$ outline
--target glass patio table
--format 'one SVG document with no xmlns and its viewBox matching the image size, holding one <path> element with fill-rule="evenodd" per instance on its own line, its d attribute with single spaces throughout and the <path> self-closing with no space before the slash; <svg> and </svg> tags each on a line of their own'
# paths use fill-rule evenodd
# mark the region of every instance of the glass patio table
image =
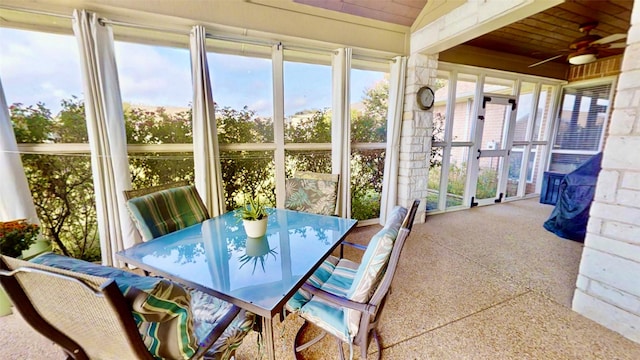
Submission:
<svg viewBox="0 0 640 360">
<path fill-rule="evenodd" d="M 269 209 L 270 213 L 268 221 L 267 234 L 261 238 L 248 238 L 240 221 L 230 212 L 203 222 L 134 246 L 116 254 L 122 261 L 217 297 L 259 315 L 262 319 L 267 359 L 275 359 L 272 318 L 282 311 L 285 304 L 289 299 L 356 225 L 357 220 L 278 209 Z"/>
</svg>

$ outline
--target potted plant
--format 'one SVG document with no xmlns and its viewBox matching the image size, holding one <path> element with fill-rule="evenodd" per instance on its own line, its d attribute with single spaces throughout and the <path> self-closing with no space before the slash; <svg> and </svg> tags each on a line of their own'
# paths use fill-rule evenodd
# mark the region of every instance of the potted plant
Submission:
<svg viewBox="0 0 640 360">
<path fill-rule="evenodd" d="M 39 231 L 38 225 L 28 223 L 25 218 L 6 222 L 0 222 L 0 253 L 12 257 L 16 258 L 21 255 L 23 250 L 27 250 L 36 239 Z M 11 303 L 1 287 L 0 288 L 0 316 L 8 315 L 12 313 L 11 308 Z"/>
<path fill-rule="evenodd" d="M 253 262 L 253 266 L 252 275 L 254 272 L 259 261 L 264 272 L 265 268 L 264 264 L 269 255 L 273 256 L 275 261 L 277 253 L 274 248 L 272 249 L 269 248 L 269 243 L 267 238 L 263 236 L 258 238 L 248 237 L 246 240 L 246 251 L 244 255 L 239 258 L 240 262 L 241 262 L 240 269 L 249 262 Z"/>
<path fill-rule="evenodd" d="M 6 222 L 0 222 L 0 253 L 9 256 L 16 258 L 22 255 L 22 251 L 29 249 L 37 238 L 39 231 L 38 225 L 27 222 L 25 218 Z"/>
<path fill-rule="evenodd" d="M 248 237 L 256 238 L 264 236 L 266 233 L 268 217 L 268 211 L 264 204 L 261 203 L 259 199 L 253 197 L 249 197 L 243 206 L 236 210 L 236 217 L 242 220 L 245 231 Z"/>
</svg>

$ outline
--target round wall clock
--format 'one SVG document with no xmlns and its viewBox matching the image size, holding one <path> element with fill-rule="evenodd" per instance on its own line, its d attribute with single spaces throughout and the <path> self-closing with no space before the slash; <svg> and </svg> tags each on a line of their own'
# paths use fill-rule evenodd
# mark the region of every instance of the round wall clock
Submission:
<svg viewBox="0 0 640 360">
<path fill-rule="evenodd" d="M 431 88 L 427 86 L 423 86 L 418 90 L 417 95 L 417 103 L 421 110 L 429 110 L 433 106 L 434 102 L 434 93 Z"/>
</svg>

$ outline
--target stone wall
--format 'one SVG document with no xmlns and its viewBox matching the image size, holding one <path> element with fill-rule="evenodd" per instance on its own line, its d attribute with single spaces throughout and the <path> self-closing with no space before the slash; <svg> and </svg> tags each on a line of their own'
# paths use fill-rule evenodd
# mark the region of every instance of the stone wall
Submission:
<svg viewBox="0 0 640 360">
<path fill-rule="evenodd" d="M 585 243 L 572 308 L 579 313 L 617 332 L 634 341 L 640 342 L 640 2 L 635 2 L 628 39 L 628 46 L 625 51 L 608 135 L 605 146 L 601 172 L 598 178 L 595 198 L 592 205 Z"/>
<path fill-rule="evenodd" d="M 433 87 L 436 81 L 438 61 L 437 55 L 430 56 L 418 54 L 412 54 L 408 60 L 407 65 L 404 108 L 400 146 L 398 186 L 398 204 L 409 207 L 414 199 L 421 199 L 418 221 L 424 222 L 425 216 L 429 162 L 429 156 L 431 144 L 431 136 L 433 129 L 433 109 L 426 111 L 419 108 L 416 102 L 416 94 L 420 87 L 427 85 Z"/>
</svg>

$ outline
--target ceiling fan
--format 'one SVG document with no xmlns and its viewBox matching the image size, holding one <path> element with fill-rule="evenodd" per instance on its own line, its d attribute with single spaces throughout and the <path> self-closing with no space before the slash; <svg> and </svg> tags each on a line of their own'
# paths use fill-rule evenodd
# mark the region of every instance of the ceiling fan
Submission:
<svg viewBox="0 0 640 360">
<path fill-rule="evenodd" d="M 580 65 L 589 63 L 595 61 L 599 55 L 599 49 L 625 48 L 626 42 L 615 42 L 626 38 L 626 34 L 620 33 L 614 34 L 604 37 L 594 34 L 589 33 L 598 26 L 597 20 L 580 25 L 579 31 L 585 33 L 585 35 L 576 39 L 569 45 L 569 49 L 560 51 L 570 53 L 566 56 L 568 62 L 573 65 Z M 556 59 L 566 55 L 560 54 L 535 63 L 527 66 L 531 68 Z"/>
</svg>

